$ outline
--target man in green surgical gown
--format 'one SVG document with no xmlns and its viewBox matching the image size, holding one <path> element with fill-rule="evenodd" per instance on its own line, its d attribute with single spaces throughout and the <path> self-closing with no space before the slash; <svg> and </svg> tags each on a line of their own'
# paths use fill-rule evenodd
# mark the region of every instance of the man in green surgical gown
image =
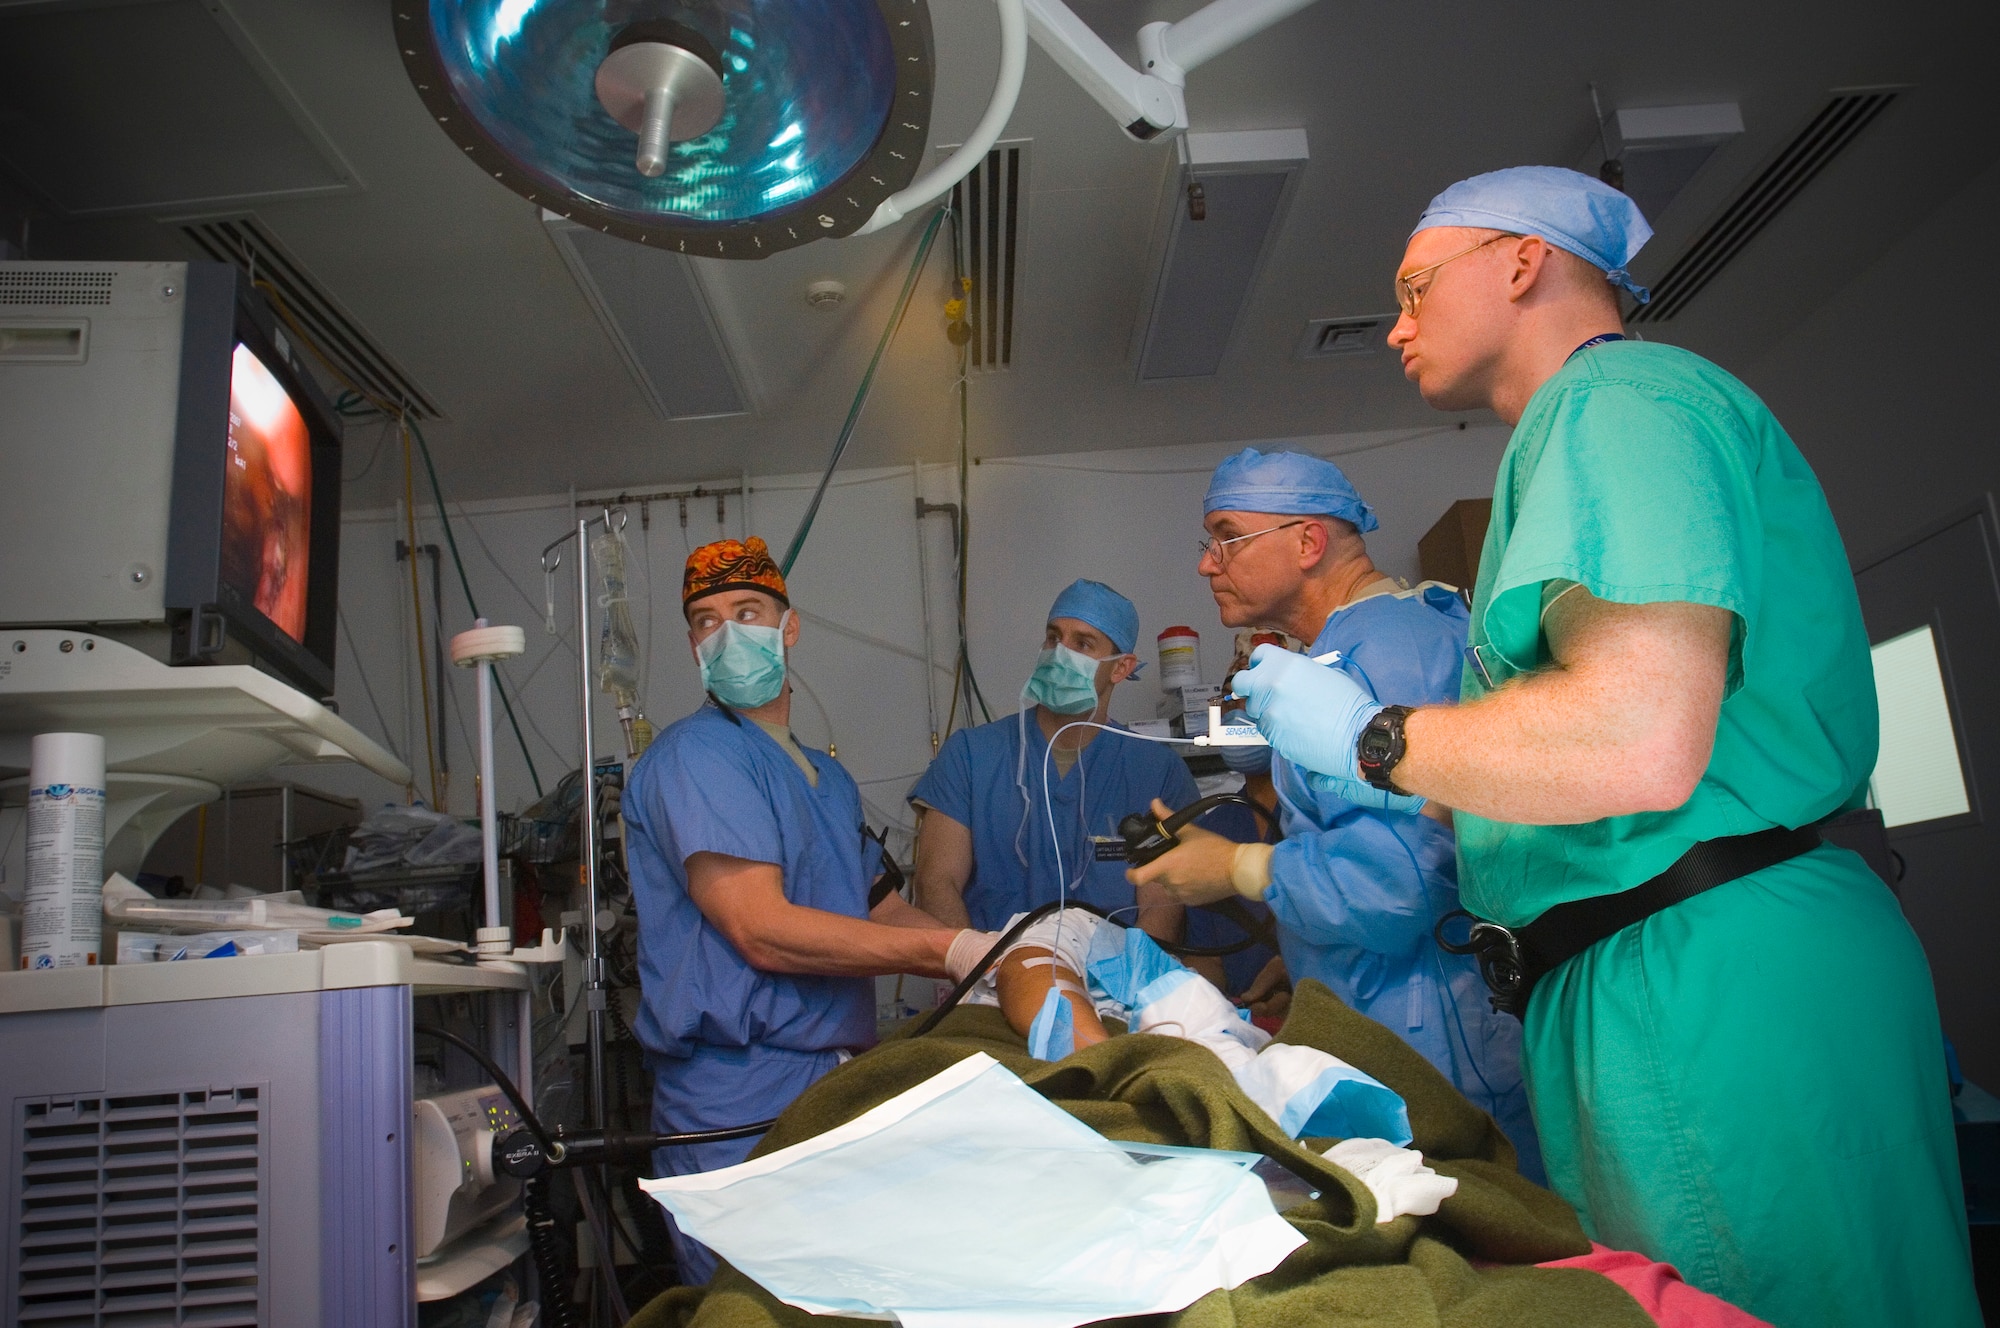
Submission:
<svg viewBox="0 0 2000 1328">
<path fill-rule="evenodd" d="M 1389 338 L 1427 401 L 1444 410 L 1491 408 L 1515 427 L 1500 467 L 1474 601 L 1461 705 L 1385 711 L 1336 669 L 1264 650 L 1234 683 L 1276 750 L 1331 782 L 1455 808 L 1465 908 L 1535 938 L 1585 908 L 1618 917 L 1605 898 L 1648 884 L 1637 920 L 1581 930 L 1582 949 L 1538 978 L 1524 1012 L 1526 1074 L 1550 1179 L 1599 1240 L 1674 1263 L 1689 1280 L 1782 1327 L 1978 1324 L 1941 1038 L 1927 963 L 1894 898 L 1854 854 L 1788 832 L 1860 803 L 1875 759 L 1878 723 L 1867 641 L 1841 540 L 1811 469 L 1762 402 L 1728 373 L 1684 350 L 1624 338 L 1615 287 L 1638 291 L 1623 268 L 1651 231 L 1625 196 L 1578 173 L 1531 166 L 1471 178 L 1432 201 L 1397 272 L 1403 315 Z M 1776 844 L 1762 869 L 1700 871 L 1699 858 Z M 1712 887 L 1663 905 L 1651 884 L 1671 867 Z"/>
</svg>

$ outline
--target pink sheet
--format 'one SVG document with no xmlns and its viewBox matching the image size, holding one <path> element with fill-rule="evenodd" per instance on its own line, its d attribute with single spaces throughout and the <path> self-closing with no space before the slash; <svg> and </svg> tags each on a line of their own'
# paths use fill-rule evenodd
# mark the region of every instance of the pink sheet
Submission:
<svg viewBox="0 0 2000 1328">
<path fill-rule="evenodd" d="M 1583 1269 L 1604 1275 L 1626 1290 L 1662 1328 L 1773 1328 L 1765 1322 L 1717 1297 L 1686 1284 L 1673 1266 L 1655 1262 L 1638 1253 L 1610 1249 L 1594 1243 L 1590 1255 L 1544 1263 L 1542 1267 Z"/>
</svg>

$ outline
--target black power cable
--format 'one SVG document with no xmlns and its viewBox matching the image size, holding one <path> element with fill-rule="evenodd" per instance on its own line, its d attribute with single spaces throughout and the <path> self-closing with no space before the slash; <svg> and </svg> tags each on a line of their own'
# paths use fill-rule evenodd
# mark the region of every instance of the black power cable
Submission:
<svg viewBox="0 0 2000 1328">
<path fill-rule="evenodd" d="M 560 1158 L 565 1151 L 545 1130 L 534 1112 L 513 1082 L 486 1053 L 473 1044 L 455 1034 L 434 1025 L 416 1024 L 412 1028 L 415 1034 L 434 1037 L 455 1046 L 470 1057 L 491 1077 L 514 1108 L 522 1123 L 551 1158 Z"/>
<path fill-rule="evenodd" d="M 1109 920 L 1109 913 L 1095 906 L 1078 901 L 1051 901 L 1029 911 L 1007 929 L 967 975 L 947 996 L 911 1033 L 910 1037 L 920 1037 L 932 1031 L 948 1012 L 954 1009 L 1000 957 L 1033 923 L 1065 906 L 1087 912 Z"/>
<path fill-rule="evenodd" d="M 434 1025 L 413 1025 L 415 1034 L 437 1037 L 464 1051 L 491 1077 L 522 1119 L 523 1126 L 533 1138 L 546 1165 L 579 1165 L 609 1161 L 659 1148 L 720 1142 L 757 1136 L 769 1131 L 776 1118 L 728 1128 L 673 1133 L 590 1131 L 554 1136 L 545 1129 L 511 1079 L 488 1055 L 466 1040 Z M 496 1154 L 509 1150 L 509 1135 L 496 1141 Z M 511 1171 L 507 1174 L 532 1174 L 532 1166 L 519 1173 Z M 495 1158 L 500 1170 L 509 1168 Z"/>
</svg>

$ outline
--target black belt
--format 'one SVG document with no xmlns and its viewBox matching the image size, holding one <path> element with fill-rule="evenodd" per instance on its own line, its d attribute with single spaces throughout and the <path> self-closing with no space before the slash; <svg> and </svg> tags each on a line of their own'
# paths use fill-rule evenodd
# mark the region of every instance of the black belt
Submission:
<svg viewBox="0 0 2000 1328">
<path fill-rule="evenodd" d="M 1526 927 L 1510 929 L 1458 909 L 1441 920 L 1433 932 L 1440 946 L 1452 954 L 1476 954 L 1495 1010 L 1524 1017 L 1530 995 L 1539 979 L 1562 963 L 1643 919 L 1713 888 L 1783 862 L 1820 846 L 1822 840 L 1817 823 L 1796 829 L 1780 827 L 1698 842 L 1658 876 L 1622 892 L 1555 905 Z M 1464 943 L 1445 940 L 1445 925 L 1462 916 L 1472 923 Z"/>
</svg>

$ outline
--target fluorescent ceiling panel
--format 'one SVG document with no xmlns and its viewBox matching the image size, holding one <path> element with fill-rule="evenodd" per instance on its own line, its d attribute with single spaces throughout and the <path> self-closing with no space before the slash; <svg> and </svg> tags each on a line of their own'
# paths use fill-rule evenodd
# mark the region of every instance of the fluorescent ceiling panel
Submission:
<svg viewBox="0 0 2000 1328">
<path fill-rule="evenodd" d="M 73 216 L 172 212 L 345 191 L 354 184 L 352 174 L 221 3 L 172 0 L 156 3 L 32 7 L 0 14 L 0 160 L 60 212 Z"/>
<path fill-rule="evenodd" d="M 1927 625 L 1872 647 L 1881 731 L 1878 761 L 1870 782 L 1872 797 L 1888 828 L 1967 814 L 1971 809 L 1932 628 Z"/>
<path fill-rule="evenodd" d="M 570 223 L 545 211 L 542 216 L 574 277 L 652 408 L 665 419 L 694 419 L 747 413 L 749 406 L 689 258 Z"/>
</svg>

